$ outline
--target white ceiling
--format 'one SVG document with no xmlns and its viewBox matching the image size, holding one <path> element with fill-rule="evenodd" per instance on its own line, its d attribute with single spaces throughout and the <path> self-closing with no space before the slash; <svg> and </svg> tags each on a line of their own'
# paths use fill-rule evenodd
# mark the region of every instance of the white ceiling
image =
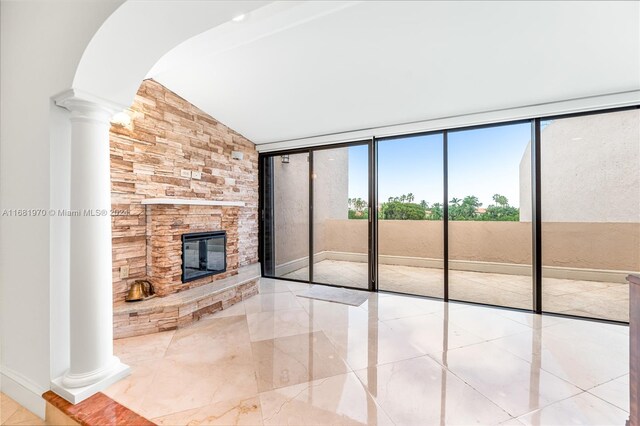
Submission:
<svg viewBox="0 0 640 426">
<path fill-rule="evenodd" d="M 638 2 L 587 1 L 447 2 L 331 2 L 276 2 L 255 10 L 241 22 L 229 22 L 184 42 L 162 58 L 148 75 L 256 143 L 261 144 L 487 111 L 524 106 L 640 89 L 640 10 Z"/>
</svg>

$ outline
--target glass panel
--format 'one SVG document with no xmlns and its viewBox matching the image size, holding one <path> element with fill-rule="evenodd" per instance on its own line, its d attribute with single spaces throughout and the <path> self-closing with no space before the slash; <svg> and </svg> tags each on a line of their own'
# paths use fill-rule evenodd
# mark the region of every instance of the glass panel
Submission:
<svg viewBox="0 0 640 426">
<path fill-rule="evenodd" d="M 543 285 L 543 311 L 613 320 L 629 321 L 629 289 L 625 277 L 628 273 L 640 273 L 640 113 L 637 109 L 619 112 L 596 114 L 543 122 L 541 128 L 541 170 Z"/>
<path fill-rule="evenodd" d="M 220 236 L 209 239 L 206 241 L 207 259 L 207 271 L 221 271 L 225 269 L 224 237 Z"/>
<path fill-rule="evenodd" d="M 200 269 L 199 245 L 199 241 L 193 241 L 185 242 L 184 247 L 185 274 L 185 278 L 188 279 L 196 275 Z"/>
<path fill-rule="evenodd" d="M 437 297 L 443 297 L 444 292 L 442 204 L 443 200 L 443 134 L 436 134 L 378 141 L 378 174 L 379 178 L 378 191 L 379 202 L 378 211 L 378 251 L 378 275 L 379 289 L 398 292 Z"/>
<path fill-rule="evenodd" d="M 225 271 L 225 239 L 224 235 L 212 235 L 210 236 L 185 236 L 185 240 L 183 244 L 183 257 L 184 261 L 183 274 L 183 282 L 189 281 L 196 278 L 203 277 L 216 273 Z"/>
<path fill-rule="evenodd" d="M 451 299 L 528 309 L 532 308 L 531 254 L 532 250 L 530 152 L 531 124 L 525 123 L 451 132 L 448 135 L 449 256 L 449 286 Z"/>
<path fill-rule="evenodd" d="M 273 276 L 309 281 L 309 273 L 309 173 L 308 153 L 302 153 L 282 156 L 276 156 L 272 158 L 273 188 L 273 232 L 272 245 L 274 253 L 273 261 L 274 265 Z"/>
<path fill-rule="evenodd" d="M 349 287 L 368 288 L 368 144 L 341 148 L 317 150 L 313 152 L 314 206 L 314 256 L 313 281 Z"/>
</svg>

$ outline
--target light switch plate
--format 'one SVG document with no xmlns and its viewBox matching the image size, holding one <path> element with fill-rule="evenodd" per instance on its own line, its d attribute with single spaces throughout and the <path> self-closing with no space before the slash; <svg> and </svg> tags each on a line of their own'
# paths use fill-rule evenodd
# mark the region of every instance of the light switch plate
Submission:
<svg viewBox="0 0 640 426">
<path fill-rule="evenodd" d="M 126 278 L 129 276 L 129 266 L 127 265 L 120 267 L 120 277 L 121 279 Z"/>
<path fill-rule="evenodd" d="M 202 175 L 202 172 L 200 171 L 192 171 L 191 173 L 191 177 L 194 179 L 201 179 Z"/>
<path fill-rule="evenodd" d="M 181 170 L 181 176 L 186 178 L 190 178 L 191 176 L 191 171 L 189 170 L 183 170 L 185 169 Z"/>
</svg>

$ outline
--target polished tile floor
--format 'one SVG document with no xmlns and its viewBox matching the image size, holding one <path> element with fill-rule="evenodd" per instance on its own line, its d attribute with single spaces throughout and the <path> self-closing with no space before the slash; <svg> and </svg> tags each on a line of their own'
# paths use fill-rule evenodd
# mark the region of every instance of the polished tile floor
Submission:
<svg viewBox="0 0 640 426">
<path fill-rule="evenodd" d="M 4 426 L 25 425 L 34 426 L 45 425 L 44 421 L 12 399 L 3 393 L 0 393 L 0 424 Z"/>
<path fill-rule="evenodd" d="M 373 292 L 360 307 L 296 297 L 310 286 L 288 281 L 261 279 L 259 294 L 184 329 L 115 341 L 115 353 L 132 367 L 132 375 L 107 389 L 107 395 L 159 424 L 221 425 L 384 424 L 395 425 L 473 424 L 624 425 L 629 410 L 628 327 L 548 316 L 535 316 L 527 313 Z"/>
<path fill-rule="evenodd" d="M 628 322 L 629 291 L 628 284 L 548 278 L 543 278 L 543 303 L 545 311 L 585 317 L 598 318 Z M 527 276 L 461 271 L 450 271 L 450 297 L 457 300 L 527 309 L 531 309 L 531 277 Z M 435 297 L 443 297 L 443 270 L 436 269 L 397 265 L 379 265 L 379 285 L 381 290 Z M 324 260 L 314 264 L 314 281 L 323 283 L 360 288 L 366 288 L 368 271 L 366 263 L 331 260 Z M 282 277 L 303 280 L 308 280 L 308 268 L 304 267 Z"/>
</svg>

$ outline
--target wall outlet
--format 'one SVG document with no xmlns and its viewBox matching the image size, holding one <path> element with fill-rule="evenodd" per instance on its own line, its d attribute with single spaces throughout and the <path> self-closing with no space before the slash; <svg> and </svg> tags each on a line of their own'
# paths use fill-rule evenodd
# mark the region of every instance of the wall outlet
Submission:
<svg viewBox="0 0 640 426">
<path fill-rule="evenodd" d="M 129 266 L 127 265 L 120 267 L 120 277 L 121 279 L 128 278 L 129 274 Z"/>
<path fill-rule="evenodd" d="M 202 172 L 200 171 L 193 171 L 191 172 L 191 176 L 193 179 L 197 179 L 200 180 L 202 177 Z"/>
<path fill-rule="evenodd" d="M 188 178 L 192 177 L 191 176 L 191 171 L 189 170 L 183 170 L 185 169 L 181 170 L 181 177 Z"/>
</svg>

